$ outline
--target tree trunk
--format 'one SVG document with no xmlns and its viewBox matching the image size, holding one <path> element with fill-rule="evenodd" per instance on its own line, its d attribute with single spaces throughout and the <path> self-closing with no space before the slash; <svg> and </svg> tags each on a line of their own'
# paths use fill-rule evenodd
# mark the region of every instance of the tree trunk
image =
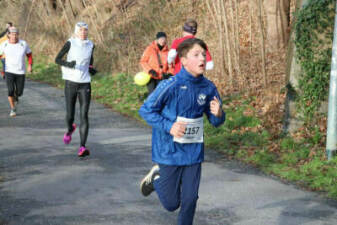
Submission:
<svg viewBox="0 0 337 225">
<path fill-rule="evenodd" d="M 97 24 L 94 20 L 91 14 L 88 14 L 89 17 L 92 25 L 94 26 L 95 30 L 98 35 L 100 44 L 103 44 L 103 40 L 101 34 L 100 36 L 101 32 L 100 34 L 98 27 L 97 28 Z M 89 6 L 87 5 L 85 0 L 82 0 L 84 6 L 87 7 Z"/>
<path fill-rule="evenodd" d="M 253 5 L 252 7 L 253 1 L 250 1 L 249 4 L 249 26 L 250 26 L 249 30 L 249 34 L 250 46 L 249 45 L 250 51 L 250 56 L 252 57 L 253 41 L 252 30 L 253 30 L 252 26 L 253 26 L 252 20 L 253 21 L 252 19 L 253 15 Z"/>
<path fill-rule="evenodd" d="M 49 0 L 44 0 L 43 4 L 44 4 L 46 12 L 48 15 L 49 16 L 54 15 L 55 13 L 54 2 Z"/>
<path fill-rule="evenodd" d="M 64 3 L 62 0 L 58 0 L 61 7 L 63 11 L 63 15 L 64 14 L 68 25 L 70 30 L 72 29 L 72 24 L 68 16 L 65 8 Z"/>
<path fill-rule="evenodd" d="M 23 38 L 25 39 L 27 31 L 29 25 L 32 12 L 34 6 L 35 0 L 32 0 L 31 6 L 29 12 L 26 22 L 24 31 Z"/>
<path fill-rule="evenodd" d="M 226 41 L 227 51 L 227 56 L 229 75 L 229 83 L 232 88 L 234 84 L 233 75 L 232 57 L 233 58 L 231 55 L 232 49 L 230 45 L 230 38 L 227 20 L 227 15 L 226 10 L 224 6 L 224 2 L 222 0 L 221 3 L 219 6 L 219 9 L 221 6 L 222 13 L 221 11 L 221 15 L 223 15 L 222 20 L 223 18 L 223 23 L 225 30 Z"/>
<path fill-rule="evenodd" d="M 266 47 L 271 50 L 274 50 L 283 47 L 287 44 L 289 34 L 288 30 L 290 19 L 290 0 L 264 0 L 263 5 L 265 10 L 266 18 L 266 26 L 267 30 L 266 43 Z"/>
<path fill-rule="evenodd" d="M 71 1 L 72 0 L 68 0 L 68 1 L 72 14 L 74 20 L 76 18 L 76 14 L 75 14 Z"/>
<path fill-rule="evenodd" d="M 237 52 L 238 59 L 240 62 L 240 38 L 239 21 L 239 15 L 238 10 L 239 12 L 239 7 L 238 0 L 235 0 L 235 14 L 236 12 L 235 21 L 235 37 Z"/>
<path fill-rule="evenodd" d="M 264 31 L 263 24 L 262 11 L 263 3 L 262 5 L 262 0 L 258 0 L 258 16 L 259 20 L 260 34 L 260 39 L 261 47 L 260 45 L 261 54 L 261 58 L 262 62 L 261 66 L 264 82 L 265 87 L 267 84 L 266 68 L 265 57 L 265 44 Z"/>
<path fill-rule="evenodd" d="M 220 5 L 220 0 L 218 0 L 218 12 L 216 12 L 218 18 L 219 30 L 219 34 L 221 50 L 221 77 L 224 77 L 224 48 L 223 31 L 222 21 L 223 19 L 223 14 L 219 11 L 221 10 Z"/>
</svg>

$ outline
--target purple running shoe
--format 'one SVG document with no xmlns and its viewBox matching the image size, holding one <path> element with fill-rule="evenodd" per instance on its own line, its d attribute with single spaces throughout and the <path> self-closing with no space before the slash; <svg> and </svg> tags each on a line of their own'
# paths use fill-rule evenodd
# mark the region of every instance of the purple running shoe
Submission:
<svg viewBox="0 0 337 225">
<path fill-rule="evenodd" d="M 73 129 L 71 132 L 69 132 L 65 133 L 64 136 L 63 140 L 65 144 L 70 144 L 70 143 L 72 139 L 72 135 L 73 133 L 76 129 L 76 124 L 74 124 L 72 125 Z"/>
<path fill-rule="evenodd" d="M 82 146 L 79 148 L 78 155 L 80 157 L 84 157 L 90 155 L 90 153 L 89 149 L 85 148 L 87 147 Z"/>
</svg>

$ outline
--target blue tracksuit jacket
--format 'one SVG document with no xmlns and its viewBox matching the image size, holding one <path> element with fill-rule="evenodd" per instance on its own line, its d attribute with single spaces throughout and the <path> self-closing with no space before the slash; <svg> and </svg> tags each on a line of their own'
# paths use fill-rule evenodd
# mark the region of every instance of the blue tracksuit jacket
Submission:
<svg viewBox="0 0 337 225">
<path fill-rule="evenodd" d="M 204 143 L 181 143 L 175 142 L 169 132 L 178 115 L 179 116 L 192 119 L 202 117 L 205 112 L 210 123 L 216 127 L 222 124 L 225 119 L 225 113 L 219 118 L 210 113 L 210 102 L 214 96 L 221 100 L 215 85 L 202 75 L 198 77 L 194 77 L 183 68 L 177 75 L 167 80 L 160 82 L 156 89 L 148 97 L 145 102 L 141 107 L 139 111 L 140 116 L 150 125 L 153 127 L 152 134 L 152 160 L 157 163 L 168 165 L 191 165 L 197 163 L 201 163 L 204 159 Z"/>
</svg>

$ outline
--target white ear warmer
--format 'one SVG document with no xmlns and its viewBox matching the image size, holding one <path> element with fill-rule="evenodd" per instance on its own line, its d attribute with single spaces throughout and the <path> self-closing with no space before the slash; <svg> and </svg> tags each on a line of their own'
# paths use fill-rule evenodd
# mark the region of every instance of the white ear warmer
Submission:
<svg viewBox="0 0 337 225">
<path fill-rule="evenodd" d="M 77 22 L 75 26 L 74 33 L 77 34 L 78 33 L 81 27 L 83 27 L 87 29 L 88 31 L 88 25 L 84 22 L 78 22 L 78 24 Z"/>
</svg>

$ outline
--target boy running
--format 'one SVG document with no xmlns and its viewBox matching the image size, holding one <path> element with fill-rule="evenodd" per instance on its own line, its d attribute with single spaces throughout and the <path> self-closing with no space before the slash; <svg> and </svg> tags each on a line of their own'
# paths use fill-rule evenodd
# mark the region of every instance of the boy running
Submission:
<svg viewBox="0 0 337 225">
<path fill-rule="evenodd" d="M 214 84 L 203 76 L 206 65 L 206 45 L 201 39 L 189 38 L 180 44 L 177 51 L 183 66 L 179 73 L 175 76 L 161 82 L 158 86 L 141 107 L 139 113 L 146 122 L 153 127 L 152 138 L 152 161 L 156 163 L 141 182 L 140 186 L 141 192 L 144 196 L 148 196 L 155 190 L 163 206 L 169 211 L 174 211 L 180 207 L 178 219 L 178 225 L 192 225 L 194 217 L 198 195 L 201 172 L 201 164 L 204 159 L 203 122 L 203 114 L 205 113 L 211 124 L 216 127 L 221 125 L 225 119 L 225 114 L 222 110 L 220 97 Z"/>
</svg>

